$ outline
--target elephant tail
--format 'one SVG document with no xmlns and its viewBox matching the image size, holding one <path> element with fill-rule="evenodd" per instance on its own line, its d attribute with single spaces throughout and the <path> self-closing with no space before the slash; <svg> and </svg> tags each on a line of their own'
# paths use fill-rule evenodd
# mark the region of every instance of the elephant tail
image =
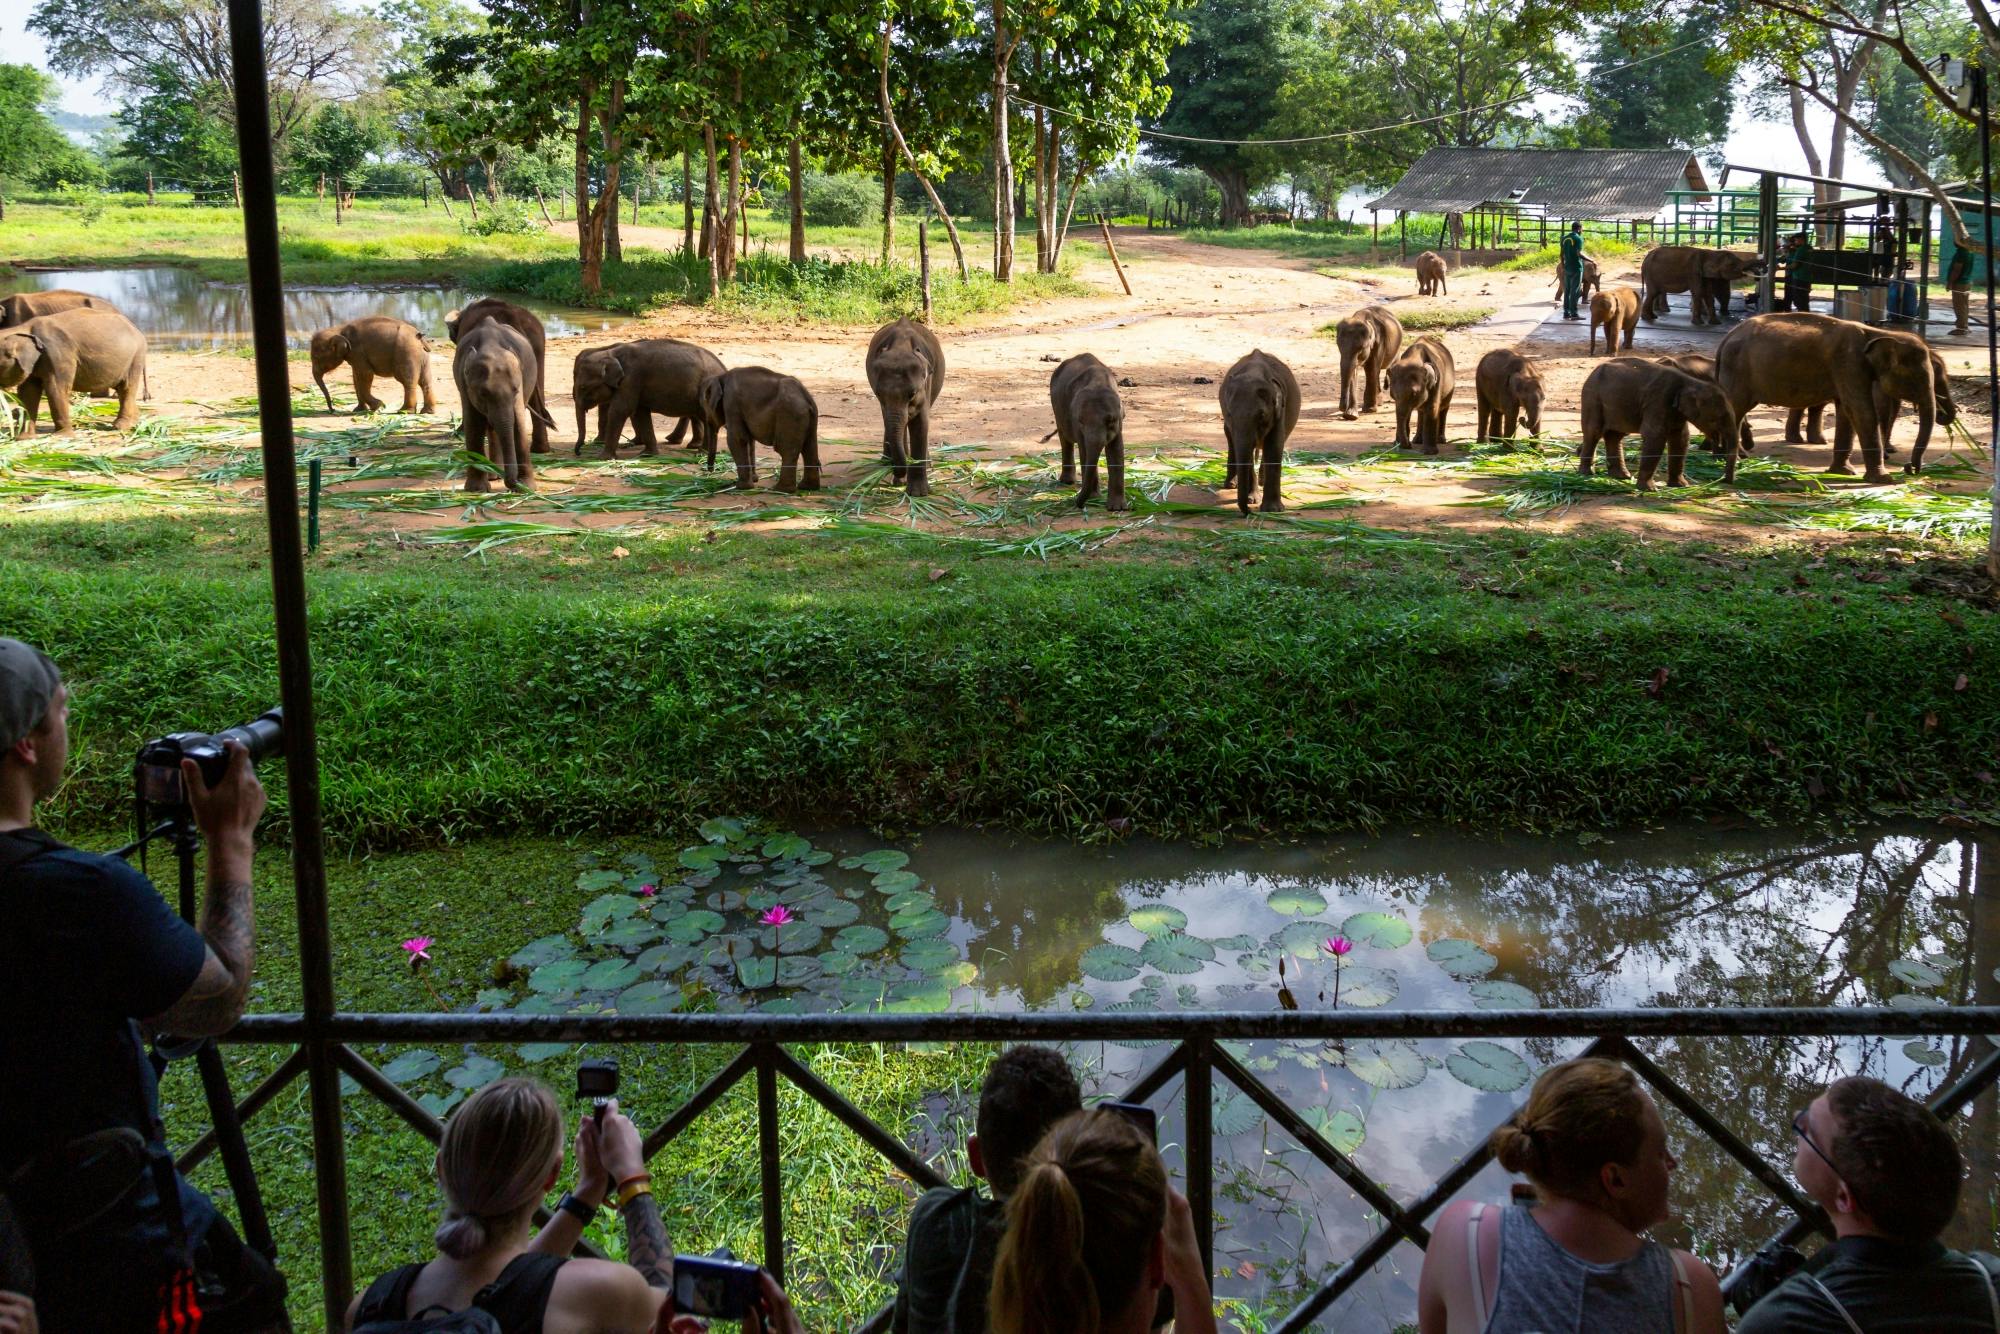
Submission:
<svg viewBox="0 0 2000 1334">
<path fill-rule="evenodd" d="M 1039 443 L 1046 443 L 1058 434 L 1060 428 L 1058 427 L 1041 437 Z"/>
</svg>

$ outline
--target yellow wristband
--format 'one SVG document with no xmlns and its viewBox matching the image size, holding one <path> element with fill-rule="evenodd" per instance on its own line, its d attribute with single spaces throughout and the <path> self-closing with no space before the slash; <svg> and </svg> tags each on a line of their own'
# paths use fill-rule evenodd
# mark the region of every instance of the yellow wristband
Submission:
<svg viewBox="0 0 2000 1334">
<path fill-rule="evenodd" d="M 634 1200 L 643 1195 L 648 1195 L 652 1193 L 650 1183 L 643 1180 L 629 1183 L 618 1192 L 617 1208 L 621 1211 Z"/>
</svg>

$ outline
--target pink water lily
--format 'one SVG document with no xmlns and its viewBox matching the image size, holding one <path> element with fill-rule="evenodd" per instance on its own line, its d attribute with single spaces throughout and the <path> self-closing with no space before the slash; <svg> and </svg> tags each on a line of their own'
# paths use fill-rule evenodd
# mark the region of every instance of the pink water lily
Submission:
<svg viewBox="0 0 2000 1334">
<path fill-rule="evenodd" d="M 772 907 L 761 916 L 760 920 L 764 925 L 776 927 L 787 924 L 795 920 L 795 915 L 785 906 L 781 904 Z"/>
<path fill-rule="evenodd" d="M 1353 942 L 1345 937 L 1337 935 L 1322 941 L 1325 952 L 1337 958 L 1341 958 L 1350 953 L 1353 947 Z"/>
<path fill-rule="evenodd" d="M 417 937 L 401 941 L 401 948 L 409 954 L 412 964 L 419 960 L 430 962 L 430 956 L 428 951 L 435 941 L 430 937 Z"/>
<path fill-rule="evenodd" d="M 646 884 L 641 886 L 639 892 L 639 896 L 643 898 L 655 896 L 658 892 L 657 886 L 653 884 Z"/>
</svg>

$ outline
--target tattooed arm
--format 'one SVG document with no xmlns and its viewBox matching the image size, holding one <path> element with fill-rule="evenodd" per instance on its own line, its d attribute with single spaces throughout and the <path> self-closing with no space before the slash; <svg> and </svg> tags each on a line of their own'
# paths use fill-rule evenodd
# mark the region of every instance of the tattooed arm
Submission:
<svg viewBox="0 0 2000 1334">
<path fill-rule="evenodd" d="M 672 1289 L 674 1253 L 656 1202 L 651 1194 L 644 1194 L 634 1199 L 620 1212 L 626 1238 L 626 1261 L 645 1278 L 649 1287 L 666 1293 Z"/>
<path fill-rule="evenodd" d="M 192 761 L 183 761 L 182 773 L 196 821 L 206 841 L 206 897 L 200 929 L 208 948 L 200 971 L 189 989 L 165 1012 L 148 1020 L 149 1030 L 191 1037 L 212 1036 L 229 1030 L 243 1013 L 254 965 L 254 920 L 251 881 L 255 828 L 267 799 L 241 744 L 229 742 L 229 764 L 223 779 L 211 790 Z"/>
</svg>

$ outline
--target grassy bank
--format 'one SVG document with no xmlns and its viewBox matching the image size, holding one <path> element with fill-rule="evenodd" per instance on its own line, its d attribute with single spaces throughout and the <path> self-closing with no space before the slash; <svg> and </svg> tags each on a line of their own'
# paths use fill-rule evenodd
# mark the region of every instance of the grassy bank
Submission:
<svg viewBox="0 0 2000 1334">
<path fill-rule="evenodd" d="M 1127 829 L 1193 836 L 1318 831 L 1420 819 L 1528 827 L 1621 824 L 1675 813 L 1765 818 L 1992 807 L 2000 683 L 1981 669 L 2000 637 L 1992 610 L 1937 595 L 1964 560 L 1781 549 L 1752 554 L 1607 536 L 1505 535 L 1410 542 L 1328 523 L 1328 538 L 1146 544 L 1138 540 L 1042 562 L 929 539 L 676 532 L 509 547 L 478 557 L 357 542 L 321 554 L 311 579 L 327 817 L 335 837 L 385 847 L 492 833 L 677 827 L 687 811 L 732 810 L 897 828 L 976 820 L 1092 838 Z M 145 734 L 237 721 L 276 697 L 259 525 L 246 517 L 134 515 L 116 523 L 17 517 L 0 525 L 0 624 L 55 651 L 77 684 L 75 778 L 55 799 L 59 817 L 100 820 L 122 811 L 131 746 Z"/>
</svg>

